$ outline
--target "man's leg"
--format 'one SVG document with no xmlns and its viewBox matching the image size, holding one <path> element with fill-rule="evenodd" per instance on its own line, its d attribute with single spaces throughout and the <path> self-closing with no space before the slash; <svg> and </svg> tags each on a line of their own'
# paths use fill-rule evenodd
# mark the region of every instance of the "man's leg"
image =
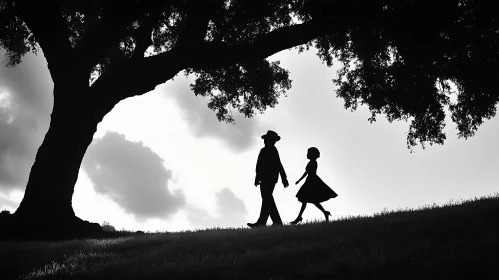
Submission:
<svg viewBox="0 0 499 280">
<path fill-rule="evenodd" d="M 272 187 L 272 184 L 260 183 L 260 193 L 261 191 L 262 202 L 260 214 L 258 219 L 256 223 L 247 223 L 248 226 L 253 228 L 254 227 L 265 226 L 269 217 L 270 213 L 269 212 L 269 202 L 270 202 L 269 198 L 273 199 L 272 196 L 273 186 L 275 186 L 275 183 Z"/>
<path fill-rule="evenodd" d="M 257 224 L 266 225 L 269 215 L 269 191 L 270 191 L 270 197 L 272 194 L 272 190 L 270 190 L 269 189 L 269 184 L 263 183 L 261 183 L 260 186 L 261 195 L 262 199 L 262 203 L 260 215 L 257 221 Z"/>
<path fill-rule="evenodd" d="M 281 225 L 283 224 L 276 206 L 274 198 L 272 194 L 275 187 L 276 183 L 268 183 L 264 185 L 266 190 L 265 195 L 265 200 L 267 201 L 265 205 L 266 207 L 265 212 L 266 210 L 267 218 L 264 220 L 266 221 L 269 215 L 272 220 L 274 225 Z"/>
</svg>

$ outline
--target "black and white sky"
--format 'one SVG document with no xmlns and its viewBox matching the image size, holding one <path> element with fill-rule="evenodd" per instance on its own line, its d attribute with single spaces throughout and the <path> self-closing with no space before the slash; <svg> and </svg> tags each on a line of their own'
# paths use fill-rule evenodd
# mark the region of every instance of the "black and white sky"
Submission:
<svg viewBox="0 0 499 280">
<path fill-rule="evenodd" d="M 270 60 L 281 60 L 281 66 L 289 70 L 293 87 L 274 109 L 250 119 L 235 114 L 236 124 L 219 123 L 214 113 L 207 108 L 207 100 L 192 93 L 188 85 L 193 81 L 181 75 L 144 95 L 122 101 L 101 122 L 84 159 L 73 198 L 73 206 L 77 215 L 83 219 L 101 223 L 106 220 L 117 228 L 133 230 L 184 230 L 214 227 L 238 227 L 257 220 L 261 203 L 259 191 L 253 184 L 256 160 L 263 143 L 259 137 L 271 128 L 283 138 L 276 145 L 291 185 L 287 190 L 279 182 L 273 194 L 284 222 L 291 221 L 296 217 L 300 204 L 295 197 L 298 187 L 294 183 L 303 173 L 307 161 L 306 154 L 308 148 L 315 145 L 320 151 L 318 175 L 340 195 L 323 204 L 335 217 L 370 214 L 387 209 L 412 208 L 435 203 L 442 204 L 452 199 L 466 199 L 499 192 L 499 117 L 485 122 L 473 138 L 466 140 L 457 138 L 455 125 L 447 118 L 447 140 L 443 146 L 430 146 L 425 151 L 417 147 L 412 155 L 406 147 L 407 122 L 388 123 L 382 116 L 373 124 L 368 123 L 369 111 L 363 106 L 353 113 L 343 108 L 343 101 L 336 96 L 332 81 L 337 67 L 327 68 L 311 50 L 301 54 L 294 50 L 283 51 L 273 56 Z M 20 202 L 34 157 L 48 127 L 52 102 L 52 83 L 43 54 L 25 56 L 22 63 L 14 68 L 0 67 L 0 209 L 15 210 Z M 304 219 L 322 219 L 322 213 L 316 209 L 304 212 Z"/>
</svg>

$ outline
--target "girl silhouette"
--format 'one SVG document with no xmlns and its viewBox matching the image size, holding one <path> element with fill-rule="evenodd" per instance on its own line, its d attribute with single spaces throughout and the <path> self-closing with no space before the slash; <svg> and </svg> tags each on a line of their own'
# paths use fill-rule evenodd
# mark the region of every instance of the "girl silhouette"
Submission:
<svg viewBox="0 0 499 280">
<path fill-rule="evenodd" d="M 297 218 L 290 223 L 294 225 L 302 221 L 302 215 L 306 207 L 307 203 L 312 203 L 324 213 L 326 221 L 329 221 L 330 212 L 325 210 L 320 203 L 328 200 L 337 197 L 337 194 L 317 176 L 316 172 L 318 167 L 316 159 L 320 157 L 319 149 L 312 147 L 308 149 L 307 158 L 310 160 L 306 167 L 306 171 L 296 183 L 297 185 L 306 176 L 308 176 L 305 182 L 299 190 L 296 196 L 302 204 L 300 211 Z"/>
</svg>

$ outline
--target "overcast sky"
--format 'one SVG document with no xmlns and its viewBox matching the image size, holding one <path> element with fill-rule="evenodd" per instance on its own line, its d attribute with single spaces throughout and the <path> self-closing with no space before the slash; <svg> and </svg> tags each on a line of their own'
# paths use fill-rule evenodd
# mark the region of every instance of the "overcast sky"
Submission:
<svg viewBox="0 0 499 280">
<path fill-rule="evenodd" d="M 389 123 L 382 116 L 373 124 L 368 123 L 369 113 L 363 106 L 353 113 L 343 108 L 343 101 L 336 97 L 332 81 L 337 68 L 323 65 L 312 49 L 301 54 L 294 50 L 283 51 L 271 57 L 291 72 L 292 88 L 276 107 L 249 120 L 235 114 L 236 124 L 220 123 L 208 108 L 206 99 L 194 96 L 189 87 L 191 80 L 181 75 L 144 95 L 122 101 L 101 122 L 84 159 L 73 197 L 73 206 L 76 214 L 83 219 L 100 223 L 107 220 L 118 229 L 153 231 L 160 230 L 176 231 L 214 227 L 239 227 L 257 220 L 261 204 L 259 190 L 253 186 L 256 159 L 263 144 L 260 136 L 270 129 L 274 130 L 283 138 L 276 145 L 291 185 L 285 190 L 280 182 L 273 193 L 282 218 L 285 223 L 295 219 L 301 205 L 294 196 L 300 187 L 293 184 L 302 175 L 307 163 L 306 154 L 308 147 L 315 146 L 322 152 L 318 162 L 318 175 L 340 195 L 322 204 L 336 218 L 347 216 L 371 214 L 387 209 L 414 208 L 420 206 L 493 194 L 499 191 L 499 117 L 485 122 L 473 138 L 466 140 L 457 138 L 455 124 L 448 119 L 446 130 L 447 140 L 443 146 L 430 146 L 425 151 L 417 147 L 412 155 L 406 147 L 407 122 Z M 48 128 L 53 101 L 51 80 L 43 54 L 25 56 L 21 64 L 13 68 L 0 67 L 0 209 L 15 210 L 20 203 L 35 154 Z M 310 206 L 305 212 L 304 220 L 323 219 L 322 212 Z"/>
</svg>

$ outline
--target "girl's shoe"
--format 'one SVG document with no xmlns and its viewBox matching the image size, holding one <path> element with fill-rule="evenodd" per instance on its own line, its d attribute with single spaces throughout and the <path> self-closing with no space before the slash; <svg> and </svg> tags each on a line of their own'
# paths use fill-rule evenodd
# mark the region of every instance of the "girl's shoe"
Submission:
<svg viewBox="0 0 499 280">
<path fill-rule="evenodd" d="M 291 222 L 290 223 L 290 224 L 295 225 L 302 221 L 302 217 L 298 217 L 298 218 Z"/>
<path fill-rule="evenodd" d="M 329 216 L 331 216 L 330 212 L 329 211 L 325 211 L 324 215 L 325 215 L 326 222 L 329 222 Z"/>
</svg>

